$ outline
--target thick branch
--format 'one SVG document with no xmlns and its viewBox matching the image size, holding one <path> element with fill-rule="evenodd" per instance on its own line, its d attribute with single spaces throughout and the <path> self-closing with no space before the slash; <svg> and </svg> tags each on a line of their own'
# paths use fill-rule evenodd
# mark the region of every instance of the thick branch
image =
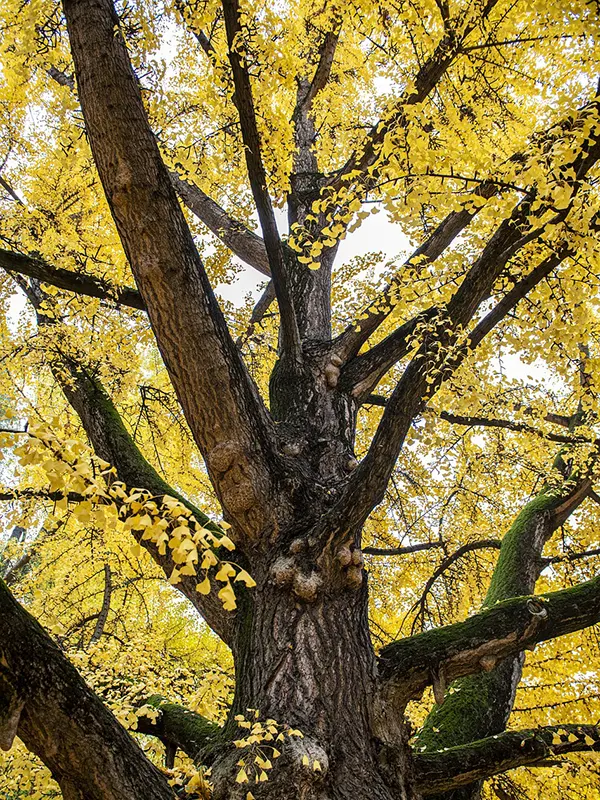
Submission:
<svg viewBox="0 0 600 800">
<path fill-rule="evenodd" d="M 147 490 L 155 497 L 170 496 L 179 499 L 193 512 L 194 516 L 203 526 L 216 532 L 221 531 L 210 518 L 165 482 L 140 452 L 113 403 L 100 384 L 79 365 L 63 355 L 59 364 L 54 363 L 53 372 L 68 400 L 78 415 L 97 455 L 116 468 L 118 478 L 131 488 L 138 487 Z M 221 602 L 213 594 L 201 595 L 196 591 L 197 576 L 181 576 L 177 588 L 189 599 L 219 636 L 229 643 L 233 624 L 232 614 L 223 610 Z M 164 555 L 160 554 L 156 546 L 138 535 L 141 544 L 169 577 L 174 566 L 169 548 Z"/>
<path fill-rule="evenodd" d="M 211 288 L 146 117 L 138 85 L 119 27 L 119 19 L 110 0 L 63 0 L 82 108 L 95 162 L 126 254 L 148 311 L 159 348 L 192 433 L 205 458 L 213 485 L 228 516 L 250 537 L 260 535 L 272 522 L 272 484 L 270 466 L 276 457 L 268 417 L 257 390 L 230 335 Z M 221 448 L 228 446 L 226 462 Z"/>
<path fill-rule="evenodd" d="M 416 753 L 414 757 L 414 768 L 419 791 L 425 796 L 454 789 L 521 766 L 535 766 L 546 759 L 575 752 L 600 752 L 600 727 L 593 725 L 579 725 L 567 724 L 519 731 L 510 731 L 467 744 L 431 753 Z"/>
<path fill-rule="evenodd" d="M 145 305 L 139 292 L 135 289 L 127 287 L 118 287 L 103 279 L 81 273 L 54 267 L 47 262 L 37 258 L 0 248 L 0 267 L 12 274 L 24 275 L 68 291 L 101 299 L 145 311 Z"/>
<path fill-rule="evenodd" d="M 78 363 L 72 353 L 66 354 L 59 344 L 53 342 L 53 346 L 47 349 L 50 365 L 54 376 L 68 401 L 77 414 L 97 456 L 116 468 L 118 478 L 128 487 L 145 489 L 154 497 L 170 496 L 178 499 L 189 508 L 202 526 L 221 534 L 220 528 L 205 514 L 165 482 L 139 450 L 112 401 L 96 377 L 83 367 L 83 356 Z M 231 614 L 224 611 L 220 602 L 213 594 L 201 595 L 196 591 L 196 576 L 181 576 L 177 587 L 191 602 L 217 634 L 226 642 L 230 642 L 233 620 Z M 172 573 L 174 566 L 169 548 L 163 556 L 154 544 L 142 538 L 139 531 L 136 538 L 169 577 Z M 28 291 L 29 300 L 33 303 L 40 328 L 51 330 L 57 320 L 46 318 L 39 307 L 44 296 L 39 287 L 32 286 Z M 29 497 L 42 496 L 51 499 L 61 499 L 48 493 L 25 490 L 17 493 L 7 492 L 0 499 L 13 499 L 15 495 Z M 70 501 L 82 499 L 69 496 Z"/>
<path fill-rule="evenodd" d="M 406 703 L 413 698 L 419 697 L 424 688 L 442 676 L 442 682 L 447 683 L 461 676 L 491 669 L 501 660 L 543 641 L 561 636 L 593 625 L 600 621 L 600 577 L 571 588 L 536 596 L 514 598 L 497 604 L 462 622 L 425 632 L 390 644 L 381 651 L 379 662 L 381 682 L 391 689 L 396 700 Z"/>
<path fill-rule="evenodd" d="M 339 29 L 334 31 L 328 31 L 323 39 L 319 52 L 319 61 L 308 90 L 303 99 L 303 105 L 305 113 L 309 111 L 315 98 L 318 94 L 328 83 L 339 38 L 340 33 Z"/>
<path fill-rule="evenodd" d="M 159 800 L 174 800 L 174 795 L 165 778 L 148 760 L 129 735 L 86 684 L 75 669 L 33 617 L 16 602 L 4 584 L 0 581 L 0 743 L 5 750 L 9 750 L 16 734 L 46 765 L 61 787 L 64 797 L 70 800 Z"/>
</svg>

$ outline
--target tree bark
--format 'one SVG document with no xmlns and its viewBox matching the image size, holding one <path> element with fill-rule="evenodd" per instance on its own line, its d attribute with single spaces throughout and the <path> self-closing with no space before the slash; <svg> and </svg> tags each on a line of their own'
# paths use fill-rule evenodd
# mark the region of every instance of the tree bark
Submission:
<svg viewBox="0 0 600 800">
<path fill-rule="evenodd" d="M 302 731 L 303 739 L 290 739 L 267 782 L 250 787 L 256 798 L 302 798 L 306 800 L 381 800 L 412 797 L 409 786 L 401 786 L 397 774 L 381 768 L 386 748 L 375 733 L 376 663 L 368 626 L 366 585 L 359 592 L 349 591 L 303 603 L 288 587 L 259 581 L 260 588 L 251 592 L 240 620 L 235 648 L 236 684 L 235 698 L 226 731 L 239 739 L 245 732 L 236 729 L 235 714 L 252 718 L 247 709 L 257 709 L 261 721 L 270 718 Z M 213 775 L 216 781 L 215 800 L 246 798 L 244 787 L 231 791 L 238 761 L 244 750 L 226 753 L 213 764 Z M 406 746 L 404 742 L 395 742 L 397 751 Z"/>
</svg>

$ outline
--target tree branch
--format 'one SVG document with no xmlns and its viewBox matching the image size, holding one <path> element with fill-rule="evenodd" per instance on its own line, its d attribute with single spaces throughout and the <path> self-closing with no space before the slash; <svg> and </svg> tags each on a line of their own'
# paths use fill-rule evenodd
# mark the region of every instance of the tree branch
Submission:
<svg viewBox="0 0 600 800">
<path fill-rule="evenodd" d="M 486 539 L 467 543 L 445 557 L 427 580 L 420 597 L 418 601 L 413 605 L 413 609 L 419 607 L 415 623 L 419 617 L 423 615 L 427 596 L 436 581 L 449 567 L 468 553 L 481 549 L 500 549 L 502 545 L 501 540 L 491 539 Z M 413 630 L 415 625 L 413 622 Z"/>
<path fill-rule="evenodd" d="M 169 171 L 170 178 L 179 196 L 190 211 L 240 259 L 264 275 L 270 276 L 271 272 L 264 240 L 232 217 L 196 185 L 184 180 L 175 171 Z"/>
<path fill-rule="evenodd" d="M 565 724 L 518 731 L 510 731 L 467 744 L 431 753 L 415 753 L 414 758 L 414 769 L 419 790 L 424 796 L 445 792 L 518 767 L 538 765 L 548 758 L 576 752 L 600 752 L 600 727 L 593 725 L 583 725 Z"/>
<path fill-rule="evenodd" d="M 475 416 L 454 414 L 450 412 L 442 411 L 438 414 L 440 418 L 450 423 L 468 427 L 488 427 L 505 429 L 517 432 L 527 432 L 548 440 L 559 443 L 582 443 L 588 441 L 585 437 L 579 437 L 574 435 L 558 434 L 543 431 L 523 422 Z M 548 414 L 544 419 L 551 421 Z"/>
<path fill-rule="evenodd" d="M 423 689 L 442 674 L 444 685 L 461 676 L 491 669 L 501 660 L 541 642 L 586 628 L 600 621 L 600 577 L 571 588 L 530 597 L 519 597 L 500 602 L 462 622 L 429 631 L 391 643 L 380 652 L 379 671 L 382 684 L 389 689 L 399 706 L 421 695 Z"/>
<path fill-rule="evenodd" d="M 265 275 L 270 275 L 270 268 L 263 240 L 244 225 L 229 214 L 196 185 L 182 179 L 176 171 L 171 170 L 169 174 L 173 185 L 179 196 L 188 209 L 241 260 Z M 55 67 L 50 67 L 46 73 L 60 85 L 76 91 L 75 79 Z M 213 52 L 212 46 L 203 32 L 192 31 L 205 51 Z"/>
<path fill-rule="evenodd" d="M 444 543 L 440 541 L 433 541 L 389 549 L 374 547 L 366 547 L 361 550 L 365 554 L 379 556 L 387 556 L 404 555 L 440 547 L 444 547 Z"/>
<path fill-rule="evenodd" d="M 263 292 L 256 303 L 249 320 L 247 328 L 244 334 L 238 338 L 237 343 L 239 348 L 252 336 L 257 325 L 261 323 L 274 300 L 276 299 L 274 286 L 272 281 L 269 281 Z"/>
<path fill-rule="evenodd" d="M 260 138 L 258 130 L 249 74 L 244 60 L 239 51 L 242 28 L 240 22 L 238 0 L 222 0 L 222 4 L 227 35 L 229 58 L 232 69 L 242 136 L 249 180 L 261 226 L 280 312 L 282 345 L 283 352 L 294 362 L 301 360 L 301 342 L 293 302 L 288 283 L 283 247 L 278 231 L 271 200 L 267 187 L 267 177 L 262 158 Z"/>
<path fill-rule="evenodd" d="M 118 287 L 106 280 L 85 274 L 55 267 L 38 258 L 0 248 L 0 266 L 11 274 L 17 274 L 24 275 L 68 291 L 101 299 L 140 310 L 145 310 L 145 306 L 140 294 L 136 289 L 127 287 Z"/>
<path fill-rule="evenodd" d="M 600 555 L 600 548 L 594 548 L 585 551 L 575 552 L 567 552 L 557 556 L 549 557 L 543 559 L 543 566 L 547 566 L 551 564 L 566 562 L 571 562 L 584 559 L 586 558 Z"/>
<path fill-rule="evenodd" d="M 104 564 L 104 572 L 105 582 L 102 607 L 98 615 L 92 636 L 90 640 L 90 644 L 94 644 L 99 641 L 104 631 L 110 610 L 110 606 L 112 594 L 112 575 L 110 565 L 107 563 Z"/>
<path fill-rule="evenodd" d="M 77 80 L 78 92 L 95 162 L 126 254 L 143 298 L 161 354 L 195 440 L 203 454 L 212 481 L 226 514 L 248 538 L 257 537 L 272 524 L 272 464 L 277 458 L 267 411 L 232 339 L 205 272 L 161 157 L 144 109 L 136 76 L 131 65 L 112 0 L 63 0 Z M 227 460 L 222 449 L 227 446 Z"/>
<path fill-rule="evenodd" d="M 16 602 L 4 583 L 0 581 L 0 743 L 4 750 L 9 750 L 16 735 L 43 761 L 59 784 L 65 798 L 87 797 L 91 800 L 108 800 L 125 797 L 135 800 L 174 800 L 174 795 L 165 778 L 148 760 L 129 735 L 91 690 L 37 621 Z"/>
<path fill-rule="evenodd" d="M 97 456 L 116 468 L 118 477 L 129 489 L 136 487 L 149 491 L 152 496 L 159 497 L 169 496 L 178 499 L 189 509 L 200 524 L 215 533 L 222 534 L 221 529 L 206 515 L 164 481 L 139 450 L 112 401 L 100 383 L 83 365 L 83 357 L 79 363 L 72 354 L 64 352 L 60 342 L 54 342 L 52 347 L 46 350 L 53 374 L 69 403 L 77 414 Z M 197 577 L 181 575 L 177 588 L 202 615 L 210 626 L 226 643 L 230 643 L 233 626 L 233 615 L 223 610 L 221 602 L 213 594 L 201 595 L 196 591 Z M 175 566 L 169 548 L 162 556 L 155 544 L 142 538 L 141 533 L 132 533 L 169 578 Z M 45 318 L 38 305 L 45 298 L 41 291 L 34 287 L 29 289 L 28 295 L 35 308 L 39 327 L 51 330 L 57 320 Z M 34 493 L 38 495 L 52 499 L 52 493 Z M 13 499 L 9 491 L 7 499 Z"/>
<path fill-rule="evenodd" d="M 433 262 L 445 251 L 486 204 L 478 202 L 472 212 L 465 209 L 451 212 L 437 227 L 421 246 L 415 250 L 380 294 L 345 331 L 338 339 L 338 344 L 345 356 L 355 354 L 364 343 L 387 317 L 396 305 L 396 295 L 399 289 L 399 278 L 402 273 L 402 269 L 415 264 L 421 265 Z M 480 198 L 485 201 L 496 195 L 502 187 L 492 176 L 480 182 L 470 194 L 470 198 Z M 565 123 L 572 124 L 572 120 L 559 122 L 540 135 L 536 144 L 538 148 L 551 144 L 556 138 L 564 135 Z M 526 161 L 526 153 L 516 152 L 506 161 L 523 165 Z M 597 109 L 597 102 L 593 100 L 578 110 L 581 116 Z"/>
<path fill-rule="evenodd" d="M 382 499 L 392 470 L 414 417 L 448 377 L 453 374 L 465 358 L 522 297 L 560 263 L 571 250 L 567 242 L 534 269 L 527 278 L 519 282 L 475 328 L 465 344 L 458 344 L 457 334 L 467 326 L 480 305 L 491 293 L 495 282 L 510 259 L 523 247 L 540 236 L 545 228 L 530 221 L 530 205 L 535 192 L 516 205 L 510 216 L 502 221 L 446 306 L 426 329 L 421 347 L 406 368 L 387 404 L 366 456 L 352 476 L 343 497 L 332 514 L 339 531 L 362 523 L 370 512 Z M 571 162 L 575 175 L 571 202 L 567 208 L 558 212 L 549 224 L 557 224 L 566 218 L 576 193 L 587 173 L 600 157 L 600 139 L 586 141 L 584 149 L 575 156 Z M 354 391 L 368 395 L 374 386 L 363 381 Z M 552 200 L 548 200 L 535 211 L 537 219 L 549 209 Z M 599 104 L 595 101 L 587 106 L 588 111 L 597 115 Z M 332 541 L 338 538 L 335 533 L 329 536 Z"/>
<path fill-rule="evenodd" d="M 154 720 L 149 715 L 142 715 L 138 717 L 137 732 L 157 737 L 166 745 L 171 745 L 181 750 L 197 763 L 202 752 L 207 746 L 214 743 L 221 735 L 221 728 L 215 723 L 211 722 L 199 714 L 177 704 L 169 702 L 166 698 L 159 695 L 154 695 L 145 700 L 145 705 L 159 712 L 158 717 Z"/>
<path fill-rule="evenodd" d="M 462 50 L 463 43 L 477 25 L 485 22 L 496 5 L 498 0 L 489 0 L 479 13 L 473 15 L 472 20 L 464 24 L 460 40 L 455 30 L 447 27 L 445 34 L 436 47 L 431 55 L 423 64 L 410 88 L 395 104 L 395 109 L 387 119 L 381 120 L 373 126 L 363 141 L 359 150 L 353 154 L 343 167 L 330 179 L 329 184 L 333 189 L 340 189 L 351 174 L 353 182 L 364 181 L 368 170 L 377 160 L 380 148 L 387 134 L 392 130 L 405 127 L 407 123 L 406 108 L 423 102 L 438 84 Z M 361 175 L 358 179 L 352 174 L 358 171 Z"/>
</svg>

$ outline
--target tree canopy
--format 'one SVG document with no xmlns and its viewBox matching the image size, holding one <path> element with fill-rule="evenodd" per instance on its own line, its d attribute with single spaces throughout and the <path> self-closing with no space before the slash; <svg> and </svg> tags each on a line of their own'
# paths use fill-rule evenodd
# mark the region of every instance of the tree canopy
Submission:
<svg viewBox="0 0 600 800">
<path fill-rule="evenodd" d="M 600 287 L 600 17 L 597 4 L 574 0 L 355 0 L 293 3 L 229 0 L 5 0 L 0 9 L 0 520 L 0 791 L 7 799 L 132 800 L 188 798 L 343 800 L 594 799 L 600 788 L 599 534 Z"/>
</svg>

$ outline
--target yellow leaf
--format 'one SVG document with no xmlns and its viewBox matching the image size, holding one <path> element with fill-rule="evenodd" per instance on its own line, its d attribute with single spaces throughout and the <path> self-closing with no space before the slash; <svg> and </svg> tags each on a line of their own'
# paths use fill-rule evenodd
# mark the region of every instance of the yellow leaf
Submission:
<svg viewBox="0 0 600 800">
<path fill-rule="evenodd" d="M 249 779 L 247 774 L 245 770 L 242 768 L 238 773 L 236 777 L 236 782 L 239 783 L 244 783 L 248 782 Z"/>
<path fill-rule="evenodd" d="M 233 610 L 236 608 L 236 604 L 235 595 L 232 588 L 230 583 L 229 583 L 221 589 L 218 593 L 218 597 L 222 602 L 225 610 Z"/>
<path fill-rule="evenodd" d="M 241 570 L 237 575 L 234 582 L 243 581 L 248 588 L 252 588 L 257 585 L 255 580 L 245 570 Z"/>
</svg>

